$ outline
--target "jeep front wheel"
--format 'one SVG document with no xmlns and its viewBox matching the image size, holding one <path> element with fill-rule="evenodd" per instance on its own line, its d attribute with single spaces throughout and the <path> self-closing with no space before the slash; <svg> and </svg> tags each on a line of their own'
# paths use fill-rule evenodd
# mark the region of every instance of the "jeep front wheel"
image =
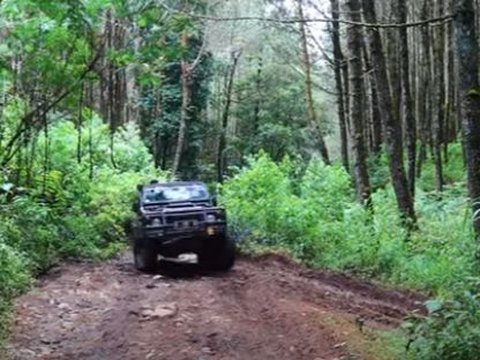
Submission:
<svg viewBox="0 0 480 360">
<path fill-rule="evenodd" d="M 155 270 L 157 263 L 157 257 L 158 259 L 157 253 L 144 244 L 141 245 L 136 243 L 135 242 L 133 251 L 134 255 L 134 261 L 136 269 L 146 272 L 151 272 Z"/>
<path fill-rule="evenodd" d="M 209 241 L 205 243 L 202 249 L 198 255 L 199 265 L 208 270 L 219 271 L 227 271 L 233 267 L 235 260 L 235 245 L 234 240 L 228 237 L 218 239 Z"/>
</svg>

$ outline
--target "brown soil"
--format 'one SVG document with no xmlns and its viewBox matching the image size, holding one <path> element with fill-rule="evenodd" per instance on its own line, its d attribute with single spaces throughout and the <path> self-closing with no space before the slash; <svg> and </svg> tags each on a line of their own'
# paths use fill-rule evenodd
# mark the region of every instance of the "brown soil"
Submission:
<svg viewBox="0 0 480 360">
<path fill-rule="evenodd" d="M 134 270 L 129 255 L 104 264 L 64 264 L 40 280 L 35 288 L 17 300 L 15 323 L 9 345 L 9 358 L 22 360 L 39 359 L 125 360 L 148 359 L 188 360 L 231 359 L 247 360 L 290 359 L 328 360 L 339 359 L 375 359 L 380 358 L 358 348 L 359 338 L 372 335 L 372 331 L 394 329 L 403 319 L 414 311 L 421 311 L 422 298 L 413 294 L 382 289 L 369 283 L 351 279 L 342 275 L 323 271 L 309 271 L 280 256 L 268 256 L 260 258 L 239 260 L 232 272 L 222 275 L 200 274 L 195 264 L 162 263 L 158 275 L 145 275 Z"/>
</svg>

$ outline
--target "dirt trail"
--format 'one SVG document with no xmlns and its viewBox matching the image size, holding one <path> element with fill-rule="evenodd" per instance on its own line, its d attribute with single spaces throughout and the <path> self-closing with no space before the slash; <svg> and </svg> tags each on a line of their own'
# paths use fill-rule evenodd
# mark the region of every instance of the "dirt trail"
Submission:
<svg viewBox="0 0 480 360">
<path fill-rule="evenodd" d="M 34 290 L 18 299 L 16 306 L 16 319 L 9 346 L 10 358 L 22 360 L 39 359 L 125 360 L 148 359 L 188 360 L 231 359 L 247 360 L 288 359 L 330 360 L 337 359 L 375 359 L 376 349 L 362 350 L 364 338 L 373 336 L 375 329 L 390 329 L 398 326 L 403 318 L 420 307 L 422 299 L 412 294 L 386 290 L 333 273 L 308 271 L 279 256 L 270 256 L 255 260 L 241 259 L 229 274 L 215 276 L 199 274 L 194 264 L 184 265 L 163 263 L 158 275 L 144 275 L 135 271 L 128 254 L 120 259 L 99 265 L 87 264 L 64 264 L 39 281 Z"/>
</svg>

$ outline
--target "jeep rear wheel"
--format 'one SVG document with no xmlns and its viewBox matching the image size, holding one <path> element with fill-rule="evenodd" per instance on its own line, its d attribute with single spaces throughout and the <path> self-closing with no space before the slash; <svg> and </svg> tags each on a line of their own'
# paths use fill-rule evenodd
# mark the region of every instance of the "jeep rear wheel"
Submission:
<svg viewBox="0 0 480 360">
<path fill-rule="evenodd" d="M 224 237 L 216 240 L 212 240 L 212 242 L 206 242 L 202 249 L 198 255 L 199 264 L 206 269 L 216 271 L 227 271 L 232 268 L 235 262 L 235 245 L 234 240 L 228 237 Z"/>
<path fill-rule="evenodd" d="M 157 259 L 158 257 L 156 252 L 148 246 L 144 244 L 141 245 L 136 243 L 135 242 L 133 251 L 134 255 L 134 261 L 136 269 L 141 271 L 150 272 L 154 271 L 157 265 Z"/>
</svg>

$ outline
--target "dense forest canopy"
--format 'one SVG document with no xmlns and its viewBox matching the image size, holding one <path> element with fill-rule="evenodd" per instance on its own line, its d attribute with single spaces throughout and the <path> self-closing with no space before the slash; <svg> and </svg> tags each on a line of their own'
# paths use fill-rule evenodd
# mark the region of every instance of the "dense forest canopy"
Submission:
<svg viewBox="0 0 480 360">
<path fill-rule="evenodd" d="M 432 317 L 412 327 L 413 351 L 423 359 L 474 359 L 478 351 L 478 332 L 469 332 L 480 324 L 477 241 L 480 230 L 480 114 L 478 45 L 480 9 L 474 0 L 233 0 L 227 1 L 193 0 L 2 0 L 0 10 L 0 313 L 6 313 L 10 300 L 27 286 L 29 279 L 66 256 L 103 258 L 115 254 L 127 232 L 135 184 L 153 179 L 200 179 L 217 188 L 231 215 L 233 233 L 245 247 L 281 247 L 311 266 L 324 266 L 423 290 L 442 299 L 432 309 Z M 474 315 L 467 320 L 462 316 L 472 309 Z"/>
</svg>

